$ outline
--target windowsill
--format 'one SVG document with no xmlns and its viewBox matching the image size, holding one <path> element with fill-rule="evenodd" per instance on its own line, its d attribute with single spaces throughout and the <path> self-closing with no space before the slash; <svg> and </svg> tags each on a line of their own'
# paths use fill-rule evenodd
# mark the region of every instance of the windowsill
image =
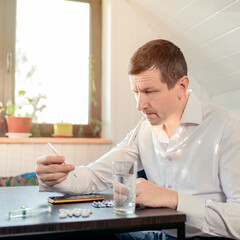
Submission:
<svg viewBox="0 0 240 240">
<path fill-rule="evenodd" d="M 18 144 L 44 144 L 50 142 L 50 143 L 59 144 L 112 144 L 112 142 L 110 139 L 96 138 L 36 138 L 32 137 L 28 138 L 16 138 L 0 137 L 0 144 L 15 144 L 13 143 Z"/>
</svg>

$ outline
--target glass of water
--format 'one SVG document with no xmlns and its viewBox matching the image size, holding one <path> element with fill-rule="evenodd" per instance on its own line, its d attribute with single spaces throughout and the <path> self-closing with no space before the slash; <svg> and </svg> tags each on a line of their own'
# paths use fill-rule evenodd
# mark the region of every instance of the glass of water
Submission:
<svg viewBox="0 0 240 240">
<path fill-rule="evenodd" d="M 136 161 L 131 162 L 129 161 L 116 161 L 112 163 L 113 171 L 113 190 L 114 206 L 114 210 L 116 214 L 124 215 L 129 214 L 135 213 L 136 184 L 137 166 L 137 165 Z"/>
</svg>

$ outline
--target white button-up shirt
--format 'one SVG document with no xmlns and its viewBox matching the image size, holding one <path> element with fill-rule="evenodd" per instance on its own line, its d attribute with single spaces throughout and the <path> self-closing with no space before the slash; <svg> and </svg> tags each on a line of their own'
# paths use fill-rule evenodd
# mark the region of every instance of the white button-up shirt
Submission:
<svg viewBox="0 0 240 240">
<path fill-rule="evenodd" d="M 223 236 L 238 239 L 240 239 L 240 118 L 233 113 L 225 109 L 208 104 L 202 104 L 193 93 L 191 93 L 184 111 L 177 133 L 170 140 L 163 130 L 161 126 L 154 127 L 150 126 L 148 122 L 144 121 L 138 134 L 136 141 L 133 146 L 128 146 L 128 141 L 132 132 L 117 146 L 98 160 L 85 167 L 81 166 L 76 168 L 75 173 L 79 178 L 74 178 L 71 173 L 65 181 L 55 186 L 54 190 L 63 192 L 74 193 L 85 193 L 101 191 L 111 186 L 112 182 L 112 161 L 117 160 L 138 160 L 138 170 L 144 169 L 146 173 L 148 180 L 166 188 L 174 190 L 178 192 L 178 210 L 187 214 L 186 231 L 186 237 L 197 236 Z M 175 235 L 172 231 L 168 231 L 169 234 Z"/>
</svg>

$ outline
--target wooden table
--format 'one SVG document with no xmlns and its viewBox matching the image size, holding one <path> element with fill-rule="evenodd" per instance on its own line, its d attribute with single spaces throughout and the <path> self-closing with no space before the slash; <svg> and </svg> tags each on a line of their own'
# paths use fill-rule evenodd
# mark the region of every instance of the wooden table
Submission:
<svg viewBox="0 0 240 240">
<path fill-rule="evenodd" d="M 60 195 L 55 193 L 42 193 L 38 192 L 38 186 L 27 186 L 25 187 L 4 187 L 0 188 L 0 202 L 1 206 L 0 215 L 0 238 L 14 239 L 18 238 L 27 239 L 72 239 L 76 236 L 81 239 L 90 239 L 90 236 L 99 236 L 95 239 L 98 239 L 101 234 L 122 232 L 165 229 L 177 229 L 178 239 L 185 239 L 185 225 L 186 215 L 174 210 L 166 208 L 144 208 L 136 209 L 136 213 L 126 216 L 120 216 L 115 214 L 112 208 L 94 208 L 90 202 L 84 203 L 78 203 L 51 205 L 52 209 L 52 212 L 26 218 L 21 218 L 9 219 L 8 214 L 10 210 L 19 210 L 21 205 L 31 208 L 35 208 L 41 204 L 47 203 L 47 196 Z M 80 208 L 92 209 L 92 213 L 88 218 L 76 217 L 69 217 L 61 220 L 58 215 L 60 207 L 69 209 Z M 106 200 L 112 199 L 111 191 L 107 191 L 102 193 Z M 80 238 L 79 235 L 86 236 L 86 237 Z"/>
</svg>

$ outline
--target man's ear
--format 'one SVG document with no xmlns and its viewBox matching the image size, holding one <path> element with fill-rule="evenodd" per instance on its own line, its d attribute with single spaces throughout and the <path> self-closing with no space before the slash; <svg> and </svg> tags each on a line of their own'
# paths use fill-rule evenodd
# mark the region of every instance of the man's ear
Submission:
<svg viewBox="0 0 240 240">
<path fill-rule="evenodd" d="M 184 76 L 178 80 L 177 85 L 178 95 L 179 99 L 181 99 L 183 95 L 184 96 L 185 95 L 189 85 L 189 78 L 186 76 Z"/>
</svg>

